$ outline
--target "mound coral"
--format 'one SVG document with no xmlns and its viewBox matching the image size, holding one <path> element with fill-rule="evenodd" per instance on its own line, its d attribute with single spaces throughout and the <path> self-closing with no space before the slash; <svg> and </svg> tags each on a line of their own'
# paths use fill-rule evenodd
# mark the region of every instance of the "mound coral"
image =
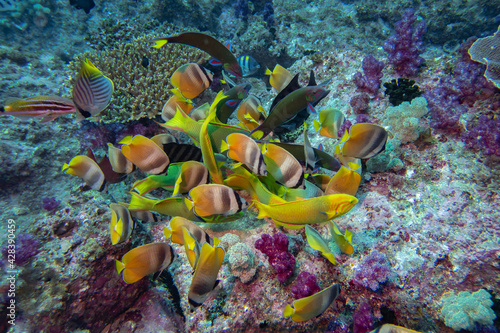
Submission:
<svg viewBox="0 0 500 333">
<path fill-rule="evenodd" d="M 407 102 L 404 102 L 398 106 L 392 107 L 388 107 L 385 112 L 386 119 L 382 122 L 384 126 L 389 126 L 391 131 L 395 134 L 395 139 L 399 140 L 403 144 L 415 141 L 419 136 L 428 126 L 423 118 L 429 111 L 427 108 L 427 100 L 423 97 L 419 97 L 412 100 L 411 104 Z"/>
<path fill-rule="evenodd" d="M 151 43 L 152 36 L 146 35 L 134 39 L 130 42 L 116 42 L 108 45 L 101 51 L 96 50 L 79 55 L 80 58 L 85 57 L 91 60 L 94 65 L 113 81 L 115 89 L 111 103 L 97 118 L 105 122 L 124 122 L 139 119 L 145 117 L 152 118 L 161 113 L 161 109 L 170 96 L 168 89 L 170 76 L 180 65 L 191 62 L 199 62 L 209 58 L 205 53 L 197 49 L 179 45 L 168 45 L 159 49 L 152 48 Z M 72 87 L 80 66 L 80 61 L 76 60 L 71 63 L 71 78 L 69 83 Z"/>
</svg>

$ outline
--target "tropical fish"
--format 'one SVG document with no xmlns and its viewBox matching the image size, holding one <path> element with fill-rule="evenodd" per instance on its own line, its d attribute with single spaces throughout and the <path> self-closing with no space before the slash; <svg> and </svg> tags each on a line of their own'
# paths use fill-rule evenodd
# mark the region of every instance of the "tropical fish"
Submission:
<svg viewBox="0 0 500 333">
<path fill-rule="evenodd" d="M 130 173 L 135 170 L 135 165 L 131 162 L 125 157 L 120 149 L 115 147 L 110 143 L 108 143 L 108 157 L 113 171 L 117 173 L 122 173 L 126 174 Z"/>
<path fill-rule="evenodd" d="M 270 85 L 279 92 L 285 88 L 293 78 L 290 72 L 285 68 L 278 64 L 276 64 L 273 70 L 274 71 L 272 71 L 267 68 L 265 74 L 270 76 Z"/>
<path fill-rule="evenodd" d="M 83 179 L 86 184 L 90 189 L 100 191 L 106 191 L 106 181 L 105 176 L 98 164 L 94 160 L 87 156 L 83 155 L 79 155 L 71 159 L 71 160 L 68 164 L 64 163 L 62 169 L 65 173 L 77 176 Z"/>
<path fill-rule="evenodd" d="M 193 208 L 195 214 L 200 217 L 206 217 L 219 214 L 226 216 L 238 213 L 247 208 L 248 204 L 245 200 L 241 198 L 237 192 L 228 186 L 216 184 L 207 184 L 205 185 L 200 185 L 192 189 L 189 193 L 190 200 L 186 198 L 186 205 Z"/>
<path fill-rule="evenodd" d="M 176 163 L 190 161 L 202 161 L 202 154 L 201 149 L 191 144 L 182 144 L 174 142 L 171 142 L 163 145 L 163 149 L 169 158 L 171 163 Z"/>
<path fill-rule="evenodd" d="M 98 162 L 94 155 L 93 151 L 89 148 L 87 151 L 87 156 L 97 163 L 99 167 L 104 175 L 107 184 L 112 184 L 120 182 L 124 179 L 126 175 L 122 173 L 118 173 L 112 170 L 112 167 L 108 157 L 106 155 Z"/>
<path fill-rule="evenodd" d="M 170 143 L 178 143 L 178 140 L 172 134 L 168 133 L 161 133 L 151 137 L 151 139 L 152 141 L 157 144 L 160 148 L 164 149 L 164 146 Z"/>
<path fill-rule="evenodd" d="M 314 127 L 316 131 L 319 131 L 320 135 L 332 138 L 339 139 L 338 132 L 341 128 L 341 127 L 345 120 L 345 117 L 343 113 L 337 109 L 329 108 L 328 109 L 324 109 L 320 111 L 319 116 L 319 121 L 314 119 Z"/>
<path fill-rule="evenodd" d="M 270 218 L 278 225 L 294 229 L 303 227 L 307 224 L 322 223 L 343 215 L 351 210 L 357 204 L 358 199 L 352 196 L 345 194 L 336 194 L 302 200 L 268 205 L 255 201 L 253 203 L 259 211 L 257 219 Z"/>
<path fill-rule="evenodd" d="M 315 181 L 314 182 L 323 192 L 325 191 L 327 186 L 331 179 L 331 177 L 325 174 L 313 174 L 307 179 L 311 179 Z"/>
<path fill-rule="evenodd" d="M 134 222 L 130 213 L 127 207 L 123 205 L 116 203 L 111 203 L 110 207 L 112 215 L 110 225 L 110 231 L 111 243 L 114 245 L 121 243 L 127 240 L 130 236 L 134 228 Z"/>
<path fill-rule="evenodd" d="M 208 126 L 210 122 L 215 118 L 215 113 L 212 109 L 209 114 L 202 124 L 200 131 L 200 147 L 202 154 L 203 162 L 209 171 L 212 182 L 219 184 L 223 184 L 223 177 L 220 169 L 215 157 L 213 148 L 208 131 Z"/>
<path fill-rule="evenodd" d="M 179 109 L 187 115 L 193 108 L 193 103 L 191 100 L 187 99 L 176 89 L 170 89 L 174 94 L 169 98 L 162 108 L 161 117 L 164 121 L 167 121 L 174 117 L 177 109 Z"/>
<path fill-rule="evenodd" d="M 307 135 L 307 125 L 304 124 L 304 145 L 305 167 L 305 172 L 309 174 L 313 173 L 313 172 L 316 168 L 316 162 L 318 159 L 316 156 L 315 152 L 311 145 Z"/>
<path fill-rule="evenodd" d="M 253 174 L 261 175 L 265 175 L 267 174 L 263 156 L 259 147 L 253 139 L 244 134 L 238 133 L 231 133 L 221 145 L 221 152 L 228 151 L 228 156 L 232 159 L 242 163 L 248 167 Z"/>
<path fill-rule="evenodd" d="M 243 77 L 247 77 L 252 75 L 256 73 L 260 68 L 260 66 L 258 62 L 252 57 L 248 55 L 243 55 L 239 57 L 238 56 L 237 60 L 242 70 L 242 75 Z"/>
<path fill-rule="evenodd" d="M 182 194 L 186 194 L 193 188 L 199 185 L 206 184 L 209 182 L 209 172 L 206 166 L 202 163 L 195 161 L 185 161 L 182 165 L 180 174 L 176 182 L 172 195 Z"/>
<path fill-rule="evenodd" d="M 332 221 L 329 221 L 329 226 L 332 237 L 342 252 L 351 255 L 354 253 L 354 248 L 352 244 L 352 238 L 353 234 L 349 231 L 347 229 L 343 235 L 336 223 Z"/>
<path fill-rule="evenodd" d="M 197 97 L 205 90 L 211 85 L 213 77 L 212 73 L 208 72 L 205 68 L 196 63 L 187 63 L 178 68 L 172 75 L 170 79 L 171 84 L 179 90 L 185 98 L 192 99 Z"/>
<path fill-rule="evenodd" d="M 188 300 L 192 311 L 203 303 L 208 298 L 208 294 L 216 287 L 218 283 L 217 276 L 223 261 L 225 254 L 224 250 L 220 247 L 214 247 L 206 242 L 201 246 L 200 254 L 195 267 L 194 273 L 188 294 Z"/>
<path fill-rule="evenodd" d="M 272 175 L 275 180 L 281 184 L 289 188 L 304 188 L 304 171 L 299 161 L 291 154 L 286 150 L 276 145 L 270 144 L 266 144 L 264 147 L 264 160 L 266 167 L 268 173 Z"/>
<path fill-rule="evenodd" d="M 320 86 L 309 86 L 300 88 L 292 92 L 279 101 L 274 108 L 272 108 L 268 116 L 262 123 L 250 133 L 254 133 L 260 131 L 259 137 L 263 138 L 271 132 L 277 127 L 293 118 L 301 111 L 306 109 L 310 112 L 315 112 L 313 107 L 329 93 L 329 91 Z"/>
<path fill-rule="evenodd" d="M 399 326 L 391 324 L 385 324 L 370 332 L 371 333 L 422 333 L 417 331 L 409 329 Z"/>
<path fill-rule="evenodd" d="M 215 58 L 223 64 L 225 70 L 236 77 L 241 78 L 242 76 L 242 70 L 236 58 L 228 48 L 211 36 L 202 33 L 194 32 L 188 32 L 176 36 L 160 37 L 152 39 L 155 43 L 154 47 L 159 48 L 168 43 L 179 43 L 198 48 L 206 52 L 210 55 Z"/>
<path fill-rule="evenodd" d="M 354 196 L 358 190 L 361 180 L 361 175 L 349 168 L 342 166 L 331 178 L 325 189 L 325 194 L 348 194 Z"/>
<path fill-rule="evenodd" d="M 335 257 L 328 246 L 328 242 L 324 239 L 318 231 L 312 227 L 306 224 L 305 229 L 308 244 L 314 249 L 321 252 L 322 255 L 329 260 L 332 264 L 336 264 Z"/>
<path fill-rule="evenodd" d="M 153 141 L 141 135 L 135 135 L 134 137 L 130 136 L 125 137 L 118 143 L 123 144 L 121 148 L 123 155 L 145 173 L 154 174 L 160 174 L 165 173 L 170 162 L 170 160 L 166 153 Z"/>
<path fill-rule="evenodd" d="M 93 65 L 91 61 L 86 58 L 82 60 L 82 65 L 81 67 L 73 89 L 73 101 L 78 106 L 78 110 L 81 115 L 86 118 L 99 114 L 102 111 L 108 106 L 111 100 L 114 88 L 113 82 L 108 78 L 98 69 Z"/>
<path fill-rule="evenodd" d="M 171 241 L 177 244 L 184 245 L 184 239 L 182 229 L 184 228 L 201 244 L 207 242 L 211 245 L 217 245 L 219 241 L 217 238 L 212 239 L 204 229 L 200 227 L 192 221 L 189 220 L 182 217 L 177 216 L 172 218 L 169 224 L 170 228 L 164 227 L 164 234 L 167 239 L 170 237 Z"/>
<path fill-rule="evenodd" d="M 251 88 L 251 84 L 241 84 L 235 86 L 226 92 L 216 100 L 216 116 L 219 121 L 225 124 L 229 118 L 237 108 L 241 101 L 247 97 L 248 93 Z"/>
<path fill-rule="evenodd" d="M 300 189 L 298 188 L 294 189 L 285 187 L 281 187 L 284 193 L 278 192 L 279 196 L 280 195 L 287 201 L 292 201 L 317 197 L 324 195 L 324 192 L 317 186 L 311 182 L 304 180 L 305 189 Z"/>
<path fill-rule="evenodd" d="M 284 318 L 290 317 L 295 322 L 302 322 L 316 317 L 322 314 L 327 309 L 340 293 L 340 285 L 335 283 L 319 292 L 307 297 L 295 300 L 291 306 L 287 304 L 284 310 Z"/>
<path fill-rule="evenodd" d="M 341 166 L 341 164 L 336 158 L 321 150 L 313 148 L 315 155 L 317 158 L 316 165 L 329 170 L 337 172 Z M 292 154 L 297 160 L 305 162 L 306 160 L 304 147 L 303 145 L 277 142 L 267 143 L 271 145 L 276 145 L 286 150 Z M 257 141 L 259 143 L 263 141 Z"/>
<path fill-rule="evenodd" d="M 156 273 L 152 279 L 156 279 L 161 273 L 165 269 L 171 264 L 175 257 L 175 253 L 170 245 L 165 243 L 151 243 L 132 249 L 123 256 L 121 261 L 115 260 L 115 264 L 118 274 L 123 273 L 123 281 L 129 284 L 134 283 L 146 276 L 152 273 Z"/>
<path fill-rule="evenodd" d="M 32 117 L 41 117 L 41 122 L 43 123 L 51 121 L 61 115 L 74 113 L 77 109 L 73 101 L 59 96 L 37 96 L 28 98 L 15 100 L 0 108 L 0 115 L 11 115 L 22 119 Z"/>
<path fill-rule="evenodd" d="M 182 163 L 171 163 L 168 167 L 166 175 L 151 175 L 141 180 L 135 182 L 132 189 L 141 195 L 146 194 L 155 189 L 159 188 L 163 188 L 172 191 L 175 185 L 175 183 L 180 173 Z"/>
<path fill-rule="evenodd" d="M 183 217 L 190 220 L 201 220 L 192 212 L 191 205 L 187 207 L 184 198 L 178 197 L 172 197 L 160 200 L 151 199 L 140 195 L 134 192 L 130 192 L 131 196 L 129 207 L 129 211 L 151 211 L 156 212 L 163 215 L 174 216 L 178 216 Z"/>
<path fill-rule="evenodd" d="M 263 114 L 264 110 L 260 103 L 259 99 L 255 95 L 250 95 L 242 101 L 237 111 L 237 117 L 248 130 L 252 130 L 258 126 L 260 120 L 264 120 L 265 118 Z"/>
<path fill-rule="evenodd" d="M 190 112 L 188 114 L 193 120 L 198 121 L 205 119 L 210 109 L 210 104 L 208 103 L 204 103 L 195 109 Z"/>
<path fill-rule="evenodd" d="M 354 157 L 362 159 L 371 158 L 384 150 L 388 136 L 388 132 L 382 127 L 378 125 L 370 123 L 359 123 L 352 126 L 340 141 L 345 143 L 342 148 L 342 155 L 348 157 Z"/>
</svg>

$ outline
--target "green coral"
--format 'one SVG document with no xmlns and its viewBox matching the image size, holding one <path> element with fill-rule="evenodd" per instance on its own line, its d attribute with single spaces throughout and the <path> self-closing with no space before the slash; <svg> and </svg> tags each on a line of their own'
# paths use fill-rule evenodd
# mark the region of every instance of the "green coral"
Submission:
<svg viewBox="0 0 500 333">
<path fill-rule="evenodd" d="M 486 290 L 482 289 L 474 293 L 466 292 L 461 292 L 457 295 L 453 294 L 445 294 L 442 298 L 443 305 L 441 310 L 441 314 L 444 319 L 446 325 L 457 331 L 461 329 L 472 330 L 475 322 L 484 325 L 491 325 L 496 316 L 491 307 L 493 303 L 491 296 Z"/>
</svg>

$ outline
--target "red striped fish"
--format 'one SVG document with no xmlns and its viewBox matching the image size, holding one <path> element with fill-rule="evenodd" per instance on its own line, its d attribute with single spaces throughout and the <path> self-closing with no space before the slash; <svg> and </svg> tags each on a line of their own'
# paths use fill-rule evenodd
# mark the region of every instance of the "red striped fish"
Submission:
<svg viewBox="0 0 500 333">
<path fill-rule="evenodd" d="M 21 118 L 38 117 L 42 118 L 41 122 L 46 122 L 51 121 L 61 115 L 68 114 L 76 112 L 76 106 L 71 100 L 57 96 L 36 96 L 28 98 L 16 100 L 0 108 L 0 115 L 12 115 Z"/>
</svg>

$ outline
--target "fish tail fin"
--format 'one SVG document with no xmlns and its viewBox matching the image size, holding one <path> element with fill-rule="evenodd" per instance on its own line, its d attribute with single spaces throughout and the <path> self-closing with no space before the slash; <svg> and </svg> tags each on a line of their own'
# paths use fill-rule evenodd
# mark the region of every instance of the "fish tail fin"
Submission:
<svg viewBox="0 0 500 333">
<path fill-rule="evenodd" d="M 266 68 L 265 75 L 271 75 L 272 73 L 272 71 L 268 68 Z"/>
<path fill-rule="evenodd" d="M 188 197 L 184 198 L 184 202 L 186 206 L 189 209 L 187 210 L 192 210 L 194 206 L 192 201 L 188 198 L 186 198 Z"/>
<path fill-rule="evenodd" d="M 166 239 L 169 239 L 171 237 L 172 233 L 171 229 L 170 229 L 166 227 L 164 227 L 164 235 Z"/>
<path fill-rule="evenodd" d="M 115 266 L 118 274 L 120 274 L 123 270 L 125 267 L 123 263 L 121 261 L 115 260 Z"/>
<path fill-rule="evenodd" d="M 221 144 L 221 150 L 220 148 L 221 153 L 228 150 L 229 148 L 229 146 L 226 141 L 223 140 Z"/>
<path fill-rule="evenodd" d="M 154 205 L 156 202 L 156 200 L 150 199 L 139 195 L 138 193 L 134 192 L 129 192 L 132 196 L 130 200 L 129 206 L 129 210 L 148 210 L 148 211 L 152 210 Z"/>
<path fill-rule="evenodd" d="M 293 313 L 294 311 L 292 307 L 288 304 L 287 304 L 284 310 L 284 317 L 286 318 L 290 317 Z"/>
<path fill-rule="evenodd" d="M 261 219 L 262 219 L 268 216 L 266 213 L 265 209 L 265 205 L 258 201 L 254 200 L 252 203 L 252 206 L 256 206 L 254 207 L 258 209 L 258 214 L 256 218 Z"/>
<path fill-rule="evenodd" d="M 168 39 L 159 37 L 161 38 L 157 38 L 153 39 L 153 42 L 156 44 L 152 46 L 155 48 L 160 48 L 166 44 L 168 43 Z"/>
<path fill-rule="evenodd" d="M 315 119 L 313 122 L 314 123 L 314 127 L 315 131 L 319 131 L 319 130 L 321 126 L 319 122 Z"/>
<path fill-rule="evenodd" d="M 334 255 L 332 254 L 334 253 L 322 253 L 324 257 L 328 259 L 331 263 L 335 265 L 337 263 Z"/>
<path fill-rule="evenodd" d="M 62 167 L 61 171 L 66 172 L 66 171 L 69 167 L 68 163 L 64 163 Z"/>
</svg>

